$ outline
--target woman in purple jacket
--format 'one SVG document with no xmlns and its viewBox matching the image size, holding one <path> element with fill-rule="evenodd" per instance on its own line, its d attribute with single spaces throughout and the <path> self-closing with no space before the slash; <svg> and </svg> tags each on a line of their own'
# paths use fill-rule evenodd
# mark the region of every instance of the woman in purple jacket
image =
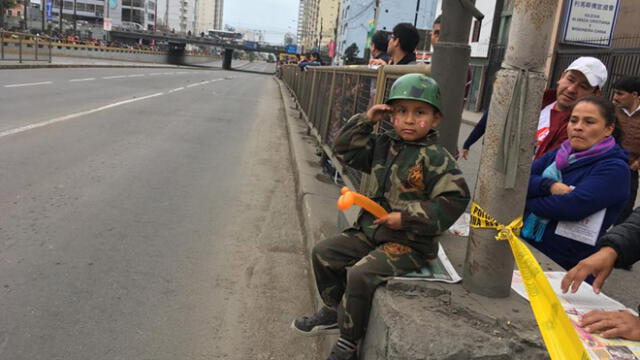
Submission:
<svg viewBox="0 0 640 360">
<path fill-rule="evenodd" d="M 547 154 L 533 163 L 527 197 L 522 237 L 557 263 L 566 269 L 571 269 L 580 261 L 597 251 L 596 241 L 613 223 L 617 218 L 629 196 L 629 174 L 627 162 L 627 153 L 618 145 L 621 136 L 613 105 L 604 97 L 590 96 L 577 102 L 574 106 L 567 126 L 568 138 L 558 149 Z"/>
</svg>

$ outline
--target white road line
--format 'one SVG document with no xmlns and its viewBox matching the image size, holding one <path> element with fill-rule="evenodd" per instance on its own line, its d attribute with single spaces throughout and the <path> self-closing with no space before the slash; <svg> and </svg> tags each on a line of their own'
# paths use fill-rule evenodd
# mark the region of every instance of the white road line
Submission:
<svg viewBox="0 0 640 360">
<path fill-rule="evenodd" d="M 97 79 L 95 78 L 84 78 L 80 79 L 72 79 L 68 81 L 70 82 L 78 82 L 91 81 Z"/>
<path fill-rule="evenodd" d="M 28 125 L 21 127 L 0 132 L 0 138 L 24 132 L 56 123 L 65 121 L 97 112 L 123 105 L 147 99 L 163 95 L 163 92 L 140 97 L 117 102 L 89 110 L 84 111 L 68 115 L 37 123 Z"/>
<path fill-rule="evenodd" d="M 51 81 L 47 81 L 45 82 L 26 83 L 20 84 L 16 84 L 4 85 L 5 88 L 21 87 L 28 86 L 34 86 L 41 85 L 50 84 L 53 82 Z"/>
<path fill-rule="evenodd" d="M 173 75 L 176 73 L 172 72 L 166 72 L 161 74 L 165 75 Z"/>
<path fill-rule="evenodd" d="M 175 73 L 177 74 L 187 74 L 190 72 L 184 71 L 180 72 Z"/>
<path fill-rule="evenodd" d="M 129 78 L 140 77 L 146 76 L 143 74 L 132 74 L 134 75 L 130 75 L 126 76 Z"/>
<path fill-rule="evenodd" d="M 115 76 L 108 76 L 101 78 L 104 79 L 117 79 L 126 78 L 126 76 L 124 75 L 119 75 Z"/>
<path fill-rule="evenodd" d="M 183 90 L 186 88 L 183 87 L 178 87 L 180 88 L 173 89 L 168 92 L 171 93 Z"/>
<path fill-rule="evenodd" d="M 185 87 L 189 88 L 201 85 L 200 83 L 196 83 L 188 85 Z"/>
<path fill-rule="evenodd" d="M 149 73 L 151 74 L 147 74 L 150 76 L 164 75 L 164 73 Z"/>
</svg>

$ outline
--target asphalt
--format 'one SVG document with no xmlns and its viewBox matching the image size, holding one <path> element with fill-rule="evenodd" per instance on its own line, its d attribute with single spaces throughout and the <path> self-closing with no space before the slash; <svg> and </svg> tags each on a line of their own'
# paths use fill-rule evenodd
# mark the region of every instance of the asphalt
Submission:
<svg viewBox="0 0 640 360">
<path fill-rule="evenodd" d="M 172 69 L 34 69 L 0 71 L 0 215 L 0 359 L 294 359 L 307 360 L 315 350 L 315 339 L 295 337 L 287 331 L 291 320 L 311 307 L 302 244 L 291 169 L 280 95 L 270 74 Z M 258 63 L 246 66 L 256 72 L 265 65 Z M 284 329 L 275 337 L 274 329 Z"/>
</svg>

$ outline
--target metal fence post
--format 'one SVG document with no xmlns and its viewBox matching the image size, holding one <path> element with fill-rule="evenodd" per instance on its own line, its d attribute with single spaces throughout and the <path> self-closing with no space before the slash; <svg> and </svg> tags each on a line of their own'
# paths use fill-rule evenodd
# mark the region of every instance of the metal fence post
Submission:
<svg viewBox="0 0 640 360">
<path fill-rule="evenodd" d="M 19 63 L 22 63 L 22 36 L 19 36 Z"/>
<path fill-rule="evenodd" d="M 36 37 L 35 40 L 35 61 L 38 61 L 38 37 Z"/>
<path fill-rule="evenodd" d="M 0 59 L 3 60 L 4 60 L 4 32 L 1 32 L 0 30 L 0 51 L 1 55 Z M 0 16 L 2 16 L 1 14 Z"/>
<path fill-rule="evenodd" d="M 48 50 L 49 54 L 48 63 L 52 63 L 52 44 L 51 37 L 49 37 L 49 52 Z"/>
</svg>

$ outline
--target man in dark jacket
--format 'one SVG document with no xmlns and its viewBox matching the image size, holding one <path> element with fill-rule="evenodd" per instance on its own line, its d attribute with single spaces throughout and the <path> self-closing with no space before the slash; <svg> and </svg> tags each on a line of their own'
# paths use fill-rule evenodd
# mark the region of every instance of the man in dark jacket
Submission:
<svg viewBox="0 0 640 360">
<path fill-rule="evenodd" d="M 629 268 L 640 259 L 640 207 L 635 209 L 625 222 L 614 227 L 599 239 L 598 244 L 601 250 L 582 260 L 566 274 L 561 283 L 562 292 L 566 293 L 570 288 L 572 293 L 576 292 L 584 280 L 592 274 L 595 278 L 593 285 L 594 292 L 599 294 L 603 284 L 614 268 Z M 632 340 L 640 340 L 640 318 L 626 311 L 610 311 L 594 310 L 583 316 L 580 325 L 590 332 L 603 331 L 600 335 L 606 338 L 620 337 Z"/>
<path fill-rule="evenodd" d="M 371 40 L 370 52 L 371 56 L 370 63 L 375 60 L 380 59 L 387 63 L 390 61 L 390 57 L 387 53 L 388 43 L 388 38 L 387 34 L 383 31 L 379 30 L 374 33 Z"/>
<path fill-rule="evenodd" d="M 388 42 L 387 52 L 391 58 L 389 62 L 379 59 L 371 62 L 372 65 L 397 65 L 416 64 L 416 59 L 415 50 L 420 38 L 417 30 L 411 23 L 399 23 L 394 27 Z"/>
</svg>

